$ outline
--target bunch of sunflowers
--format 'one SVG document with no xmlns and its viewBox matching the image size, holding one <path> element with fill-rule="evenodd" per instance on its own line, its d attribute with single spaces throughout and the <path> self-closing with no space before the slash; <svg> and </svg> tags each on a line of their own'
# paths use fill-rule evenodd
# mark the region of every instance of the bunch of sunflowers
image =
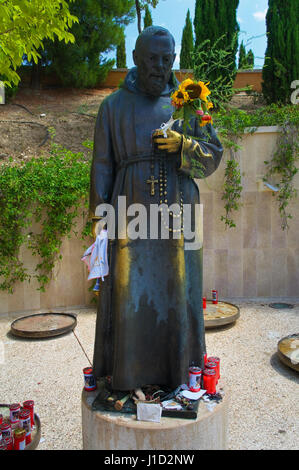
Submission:
<svg viewBox="0 0 299 470">
<path fill-rule="evenodd" d="M 189 122 L 192 116 L 195 116 L 198 120 L 201 127 L 202 127 L 209 123 L 213 124 L 212 118 L 208 111 L 214 106 L 208 98 L 210 92 L 207 86 L 210 82 L 205 83 L 201 81 L 194 81 L 188 78 L 181 83 L 176 91 L 171 96 L 171 103 L 175 108 L 175 110 L 172 117 L 174 120 L 179 119 L 183 121 L 184 134 L 189 124 Z"/>
</svg>

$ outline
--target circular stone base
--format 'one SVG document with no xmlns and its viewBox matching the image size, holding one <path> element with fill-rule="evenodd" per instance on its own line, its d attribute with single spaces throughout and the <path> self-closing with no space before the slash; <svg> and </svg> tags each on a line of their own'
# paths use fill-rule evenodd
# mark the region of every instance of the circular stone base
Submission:
<svg viewBox="0 0 299 470">
<path fill-rule="evenodd" d="M 221 402 L 209 408 L 207 404 L 201 400 L 198 409 L 197 419 L 162 418 L 160 423 L 137 421 L 136 416 L 111 412 L 92 411 L 91 406 L 98 392 L 90 392 L 82 391 L 82 418 L 83 450 L 222 450 L 226 449 L 227 433 L 227 406 L 228 398 L 226 393 Z"/>
<path fill-rule="evenodd" d="M 205 328 L 215 328 L 230 324 L 235 322 L 239 318 L 240 314 L 239 307 L 231 303 L 218 301 L 215 305 L 211 300 L 207 300 L 206 307 L 203 311 Z"/>
</svg>

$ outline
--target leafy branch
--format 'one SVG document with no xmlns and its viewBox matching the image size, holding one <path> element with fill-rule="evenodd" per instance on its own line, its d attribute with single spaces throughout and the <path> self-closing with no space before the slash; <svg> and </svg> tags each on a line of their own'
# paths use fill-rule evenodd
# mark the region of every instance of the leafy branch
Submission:
<svg viewBox="0 0 299 470">
<path fill-rule="evenodd" d="M 225 182 L 223 188 L 223 194 L 221 199 L 225 202 L 224 209 L 225 207 L 225 216 L 221 216 L 221 220 L 225 222 L 225 225 L 231 228 L 236 227 L 235 223 L 231 216 L 232 211 L 237 211 L 240 207 L 240 203 L 241 193 L 243 188 L 241 184 L 241 174 L 240 169 L 238 163 L 235 159 L 234 151 L 230 149 L 231 158 L 227 162 L 225 173 Z"/>
<path fill-rule="evenodd" d="M 268 169 L 266 174 L 263 179 L 264 181 L 268 181 L 274 176 L 278 176 L 281 180 L 277 185 L 280 190 L 272 195 L 277 198 L 281 220 L 281 226 L 283 230 L 289 228 L 288 220 L 293 218 L 288 209 L 290 203 L 297 195 L 297 191 L 294 187 L 294 177 L 298 172 L 297 164 L 299 159 L 298 127 L 286 122 L 282 127 L 281 133 L 277 143 L 277 149 L 271 161 L 264 161 Z"/>
</svg>

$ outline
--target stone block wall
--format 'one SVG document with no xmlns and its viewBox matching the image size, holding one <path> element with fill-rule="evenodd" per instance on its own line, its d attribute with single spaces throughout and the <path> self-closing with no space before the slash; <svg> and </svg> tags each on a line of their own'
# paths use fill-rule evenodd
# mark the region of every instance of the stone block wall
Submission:
<svg viewBox="0 0 299 470">
<path fill-rule="evenodd" d="M 246 134 L 242 142 L 243 150 L 239 151 L 237 158 L 242 172 L 242 207 L 233 216 L 237 228 L 227 228 L 220 218 L 224 213 L 224 201 L 221 201 L 225 162 L 229 155 L 225 154 L 218 170 L 204 181 L 198 181 L 203 206 L 204 222 L 204 292 L 207 297 L 211 297 L 211 289 L 218 289 L 220 297 L 233 298 L 299 297 L 299 200 L 294 201 L 290 207 L 293 217 L 290 221 L 290 229 L 283 232 L 277 203 L 272 192 L 261 182 L 265 172 L 264 160 L 268 160 L 275 150 L 278 133 L 276 128 L 260 128 L 255 135 Z M 299 188 L 299 175 L 296 175 L 296 187 Z"/>
</svg>

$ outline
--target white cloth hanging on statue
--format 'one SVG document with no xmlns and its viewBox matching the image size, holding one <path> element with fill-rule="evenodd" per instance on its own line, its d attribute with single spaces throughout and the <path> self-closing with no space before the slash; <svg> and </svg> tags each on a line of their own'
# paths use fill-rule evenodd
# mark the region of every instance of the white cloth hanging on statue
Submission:
<svg viewBox="0 0 299 470">
<path fill-rule="evenodd" d="M 97 235 L 95 242 L 86 250 L 81 260 L 87 265 L 89 272 L 88 280 L 99 278 L 102 278 L 103 281 L 105 276 L 109 275 L 108 254 L 108 237 L 107 230 L 102 229 L 99 235 Z"/>
</svg>

